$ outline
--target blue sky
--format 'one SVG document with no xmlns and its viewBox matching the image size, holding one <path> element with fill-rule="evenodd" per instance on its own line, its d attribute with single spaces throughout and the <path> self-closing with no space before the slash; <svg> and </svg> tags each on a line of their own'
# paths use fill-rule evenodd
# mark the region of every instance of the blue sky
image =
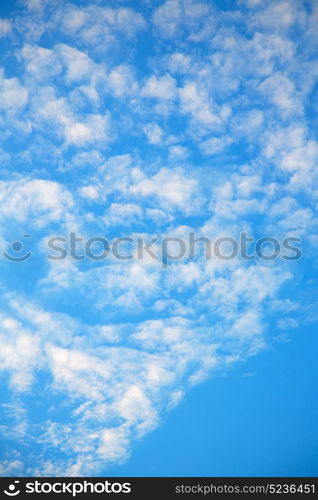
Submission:
<svg viewBox="0 0 318 500">
<path fill-rule="evenodd" d="M 160 476 L 315 475 L 317 460 L 317 372 L 315 364 L 317 341 L 317 205 L 318 11 L 316 2 L 296 0 L 204 2 L 199 0 L 135 1 L 77 1 L 27 0 L 1 3 L 0 11 L 0 165 L 1 171 L 0 194 L 0 293 L 1 475 L 156 475 Z M 286 238 L 297 238 L 303 256 L 297 260 L 256 258 L 248 261 L 239 255 L 229 260 L 198 253 L 195 258 L 158 261 L 146 253 L 141 259 L 135 246 L 122 245 L 123 252 L 133 251 L 131 260 L 117 259 L 113 253 L 98 261 L 82 253 L 90 238 L 143 240 L 177 238 L 187 244 L 190 233 L 215 241 L 224 238 L 238 240 L 242 231 L 255 239 L 271 236 L 282 246 Z M 48 258 L 55 237 L 66 252 L 63 259 Z M 82 239 L 77 249 L 82 258 L 74 259 L 68 247 L 72 233 Z M 96 246 L 98 256 L 104 248 Z"/>
</svg>

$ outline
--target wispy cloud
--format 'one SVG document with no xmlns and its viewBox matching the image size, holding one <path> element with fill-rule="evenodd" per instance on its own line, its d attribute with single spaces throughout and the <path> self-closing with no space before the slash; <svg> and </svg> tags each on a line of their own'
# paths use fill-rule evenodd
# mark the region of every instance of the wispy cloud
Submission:
<svg viewBox="0 0 318 500">
<path fill-rule="evenodd" d="M 172 262 L 165 270 L 150 259 L 129 262 L 110 259 L 102 263 L 90 263 L 68 259 L 50 262 L 43 257 L 43 244 L 50 236 L 75 230 L 82 236 L 101 234 L 110 238 L 126 235 L 160 236 L 185 235 L 191 231 L 211 237 L 236 236 L 244 229 L 256 237 L 266 234 L 308 236 L 309 246 L 317 242 L 318 143 L 315 129 L 318 67 L 315 53 L 317 9 L 313 2 L 242 0 L 230 11 L 196 0 L 169 0 L 153 6 L 143 1 L 115 8 L 94 2 L 80 6 L 67 2 L 27 0 L 0 21 L 0 44 L 13 52 L 8 59 L 5 51 L 0 72 L 0 125 L 2 134 L 0 200 L 1 251 L 28 232 L 38 256 L 22 265 L 1 260 L 0 356 L 4 401 L 1 407 L 4 450 L 0 471 L 9 475 L 89 475 L 128 457 L 136 441 L 154 429 L 194 384 L 264 349 L 277 334 L 267 324 L 272 314 L 284 336 L 296 325 L 301 306 L 299 297 L 281 296 L 281 290 L 301 269 L 301 263 L 246 261 L 236 258 L 229 261 L 205 260 L 201 253 L 195 261 Z"/>
</svg>

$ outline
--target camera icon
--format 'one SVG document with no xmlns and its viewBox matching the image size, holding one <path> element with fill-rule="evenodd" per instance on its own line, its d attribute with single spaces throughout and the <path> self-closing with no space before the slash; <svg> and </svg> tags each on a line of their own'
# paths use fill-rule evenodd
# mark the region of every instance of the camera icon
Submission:
<svg viewBox="0 0 318 500">
<path fill-rule="evenodd" d="M 7 252 L 3 252 L 3 256 L 8 260 L 12 262 L 16 262 L 20 263 L 25 261 L 29 259 L 32 255 L 32 252 L 28 252 L 21 255 L 12 255 Z M 21 252 L 23 249 L 23 243 L 20 241 L 15 241 L 11 246 L 11 250 L 17 254 Z M 23 234 L 25 235 L 22 235 L 22 239 L 29 238 L 31 238 L 31 235 L 27 234 Z"/>
<path fill-rule="evenodd" d="M 14 481 L 14 483 L 12 483 L 8 486 L 8 490 L 10 491 L 4 490 L 4 492 L 6 495 L 11 497 L 16 496 L 20 493 L 20 490 L 18 490 L 16 485 L 19 484 L 20 481 Z"/>
</svg>

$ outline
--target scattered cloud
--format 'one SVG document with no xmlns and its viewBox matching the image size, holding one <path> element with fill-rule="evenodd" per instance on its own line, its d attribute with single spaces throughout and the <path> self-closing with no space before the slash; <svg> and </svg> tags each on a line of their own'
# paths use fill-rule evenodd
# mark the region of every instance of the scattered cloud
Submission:
<svg viewBox="0 0 318 500">
<path fill-rule="evenodd" d="M 50 236 L 62 236 L 69 251 L 69 233 L 74 230 L 83 240 L 100 235 L 112 240 L 117 237 L 186 237 L 191 232 L 214 239 L 226 236 L 238 237 L 243 229 L 257 238 L 265 234 L 307 236 L 313 248 L 317 241 L 318 147 L 316 130 L 317 36 L 317 8 L 304 2 L 243 0 L 231 9 L 198 0 L 169 0 L 152 5 L 148 2 L 112 7 L 93 0 L 82 5 L 61 1 L 26 0 L 0 21 L 0 43 L 12 45 L 10 58 L 3 57 L 0 73 L 0 126 L 2 131 L 0 201 L 1 251 L 9 249 L 10 243 L 30 232 L 35 256 L 17 271 L 12 262 L 1 261 L 0 358 L 5 400 L 0 408 L 5 451 L 0 466 L 2 475 L 92 475 L 112 464 L 126 460 L 137 440 L 158 426 L 166 412 L 175 407 L 190 388 L 218 370 L 252 356 L 275 340 L 285 340 L 300 323 L 303 297 L 288 298 L 286 284 L 300 278 L 303 264 L 233 260 L 204 259 L 202 251 L 195 260 L 171 261 L 165 269 L 151 257 L 126 262 L 111 258 L 97 263 L 67 258 L 58 262 L 44 258 L 44 249 Z"/>
</svg>

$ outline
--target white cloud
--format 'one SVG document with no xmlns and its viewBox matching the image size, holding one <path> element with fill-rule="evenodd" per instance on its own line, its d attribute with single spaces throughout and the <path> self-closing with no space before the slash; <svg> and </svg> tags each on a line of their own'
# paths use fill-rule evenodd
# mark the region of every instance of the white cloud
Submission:
<svg viewBox="0 0 318 500">
<path fill-rule="evenodd" d="M 213 156 L 223 152 L 233 141 L 230 137 L 213 137 L 201 143 L 201 148 L 204 153 L 204 154 Z"/>
<path fill-rule="evenodd" d="M 250 7 L 254 7 L 260 5 L 262 2 L 262 0 L 242 0 L 245 1 L 248 6 Z"/>
<path fill-rule="evenodd" d="M 160 126 L 155 123 L 151 123 L 146 125 L 142 128 L 147 137 L 149 143 L 152 144 L 162 144 L 162 141 L 164 136 L 164 132 Z"/>
<path fill-rule="evenodd" d="M 58 52 L 59 52 L 66 67 L 66 78 L 69 83 L 79 82 L 84 80 L 88 80 L 90 79 L 95 68 L 93 61 L 89 58 L 87 54 L 65 44 L 61 44 L 56 47 Z"/>
<path fill-rule="evenodd" d="M 28 9 L 41 12 L 44 7 L 49 4 L 52 3 L 52 0 L 22 0 L 22 2 Z"/>
<path fill-rule="evenodd" d="M 145 28 L 146 24 L 142 15 L 129 8 L 122 7 L 117 9 L 92 5 L 82 8 L 77 7 L 73 4 L 69 4 L 66 9 L 66 12 L 61 11 L 60 15 L 62 24 L 62 30 L 68 34 L 73 36 L 82 43 L 92 46 L 102 51 L 111 50 L 116 40 L 118 43 L 123 35 L 130 39 L 134 37 L 139 32 Z"/>
<path fill-rule="evenodd" d="M 169 147 L 169 157 L 178 160 L 185 160 L 189 155 L 189 151 L 187 147 L 179 145 L 174 145 Z"/>
<path fill-rule="evenodd" d="M 20 473 L 23 469 L 23 463 L 20 459 L 6 460 L 8 459 L 4 460 L 0 463 L 0 472 L 1 476 L 14 476 Z"/>
<path fill-rule="evenodd" d="M 143 218 L 143 212 L 142 208 L 138 205 L 130 203 L 112 203 L 103 218 L 103 220 L 106 226 L 113 225 L 118 225 L 118 224 L 131 226 L 130 225 L 136 223 L 141 223 Z"/>
<path fill-rule="evenodd" d="M 152 98 L 167 100 L 174 99 L 176 93 L 176 89 L 175 80 L 168 74 L 167 74 L 160 77 L 156 77 L 155 74 L 148 78 L 142 90 L 142 96 Z"/>
<path fill-rule="evenodd" d="M 23 180 L 19 181 L 0 182 L 0 216 L 3 220 L 9 217 L 21 222 L 26 222 L 31 223 L 36 227 L 42 227 L 54 221 L 61 221 L 64 217 L 66 213 L 73 205 L 73 200 L 71 194 L 62 186 L 56 182 L 38 179 L 27 181 Z"/>
<path fill-rule="evenodd" d="M 284 1 L 268 2 L 265 8 L 256 13 L 252 21 L 257 28 L 265 28 L 271 31 L 283 32 L 296 24 L 302 25 L 305 19 L 304 13 L 303 9 L 299 9 L 298 2 L 288 0 Z"/>
<path fill-rule="evenodd" d="M 302 112 L 303 108 L 301 103 L 298 97 L 295 87 L 292 81 L 283 74 L 276 73 L 267 79 L 260 85 L 259 90 L 267 94 L 270 101 L 274 104 L 286 115 L 296 115 Z"/>
<path fill-rule="evenodd" d="M 193 60 L 192 60 L 190 56 L 184 53 L 180 52 L 176 52 L 169 57 L 168 62 L 168 66 L 170 71 L 173 72 L 178 72 L 185 73 L 190 70 L 192 69 Z"/>
<path fill-rule="evenodd" d="M 85 122 L 77 122 L 71 123 L 65 127 L 65 134 L 66 142 L 70 144 L 78 145 L 79 146 L 87 144 L 100 143 L 104 141 L 105 143 L 109 142 L 110 138 L 110 130 L 109 115 L 104 115 L 92 114 L 85 117 Z"/>
<path fill-rule="evenodd" d="M 5 144 L 0 152 L 5 181 L 0 182 L 0 218 L 4 237 L 27 226 L 37 231 L 41 258 L 50 235 L 75 229 L 83 238 L 109 231 L 115 238 L 123 229 L 130 234 L 134 223 L 142 226 L 142 237 L 177 235 L 185 239 L 191 230 L 215 238 L 219 236 L 237 236 L 242 228 L 258 233 L 267 230 L 290 234 L 307 234 L 314 245 L 317 240 L 316 204 L 318 148 L 312 120 L 306 117 L 308 95 L 314 107 L 317 66 L 310 58 L 315 46 L 315 12 L 308 19 L 308 34 L 297 41 L 290 30 L 302 26 L 304 17 L 299 10 L 300 3 L 245 1 L 253 10 L 216 11 L 217 5 L 191 0 L 169 0 L 157 6 L 146 4 L 153 11 L 151 36 L 155 36 L 155 49 L 145 50 L 143 37 L 138 44 L 136 36 L 147 27 L 144 18 L 132 9 L 60 2 L 29 0 L 19 18 L 19 37 L 15 38 L 16 62 L 14 78 L 9 71 L 0 73 L 0 123 Z M 207 377 L 211 372 L 260 351 L 271 334 L 264 321 L 269 309 L 281 315 L 299 312 L 297 304 L 279 300 L 280 286 L 292 277 L 287 263 L 204 260 L 200 254 L 195 262 L 171 262 L 165 270 L 152 258 L 122 262 L 113 258 L 94 266 L 91 261 L 29 262 L 35 277 L 25 285 L 35 302 L 4 292 L 14 277 L 2 261 L 3 274 L 0 343 L 1 368 L 21 406 L 5 410 L 14 413 L 15 425 L 0 427 L 6 439 L 13 436 L 15 442 L 33 443 L 42 450 L 35 458 L 26 451 L 23 460 L 13 452 L 0 466 L 5 473 L 27 475 L 88 475 L 127 458 L 135 441 L 158 425 L 163 412 L 175 406 L 191 386 Z M 41 395 L 42 421 L 34 421 L 23 405 L 25 392 L 31 405 L 35 394 Z M 203 157 L 221 154 L 233 143 L 227 162 Z M 9 33 L 6 19 L 0 21 L 0 35 Z M 279 326 L 290 328 L 294 322 L 282 317 Z M 34 43 L 47 33 L 43 47 Z M 107 147 L 114 140 L 112 157 Z M 0 244 L 3 250 L 8 244 L 2 237 Z"/>
<path fill-rule="evenodd" d="M 181 112 L 185 113 L 190 115 L 193 121 L 208 128 L 217 129 L 222 125 L 223 121 L 226 121 L 231 112 L 229 106 L 224 105 L 220 110 L 216 105 L 204 86 L 199 86 L 197 82 L 189 82 L 179 89 Z"/>
<path fill-rule="evenodd" d="M 24 60 L 26 64 L 26 70 L 30 77 L 37 80 L 41 81 L 46 80 L 53 77 L 61 72 L 62 67 L 57 55 L 54 50 L 53 50 L 38 46 L 25 45 L 21 51 L 21 56 Z"/>
<path fill-rule="evenodd" d="M 204 37 L 210 35 L 214 27 L 214 20 L 209 5 L 205 3 L 191 0 L 168 0 L 157 8 L 154 13 L 153 18 L 154 25 L 158 33 L 166 38 L 171 38 L 180 36 L 184 34 L 194 41 L 200 41 Z"/>
<path fill-rule="evenodd" d="M 169 210 L 173 207 L 181 209 L 186 213 L 190 213 L 198 209 L 200 202 L 198 194 L 198 184 L 194 179 L 188 178 L 184 174 L 181 169 L 169 170 L 163 167 L 157 174 L 150 178 L 144 178 L 130 188 L 131 194 L 138 195 L 145 197 L 154 196 L 160 200 L 161 205 Z"/>
<path fill-rule="evenodd" d="M 8 19 L 0 18 L 0 37 L 4 37 L 10 33 L 12 29 L 12 25 L 10 20 Z"/>
<path fill-rule="evenodd" d="M 32 373 L 36 367 L 41 367 L 41 359 L 38 340 L 32 332 L 23 330 L 22 325 L 13 318 L 2 316 L 2 325 L 0 334 L 1 354 L 1 370 L 7 371 L 11 374 L 10 381 L 11 386 L 16 390 L 20 391 L 24 391 L 29 388 L 33 381 Z"/>
<path fill-rule="evenodd" d="M 169 0 L 162 5 L 155 11 L 154 16 L 154 23 L 155 25 L 165 37 L 170 38 L 176 34 L 180 24 L 181 20 L 182 13 L 181 2 L 178 0 Z"/>
<path fill-rule="evenodd" d="M 79 192 L 82 197 L 85 198 L 93 200 L 98 198 L 98 192 L 95 186 L 91 185 L 86 185 L 88 186 L 84 186 L 79 189 Z"/>
<path fill-rule="evenodd" d="M 285 128 L 278 128 L 277 130 L 269 132 L 264 139 L 264 155 L 272 161 L 275 160 L 281 169 L 290 175 L 289 189 L 295 191 L 304 189 L 311 190 L 315 190 L 316 182 L 316 168 L 318 160 L 318 143 L 311 138 L 307 130 L 302 125 L 292 125 Z"/>
<path fill-rule="evenodd" d="M 138 89 L 138 85 L 134 77 L 132 69 L 126 65 L 119 65 L 112 69 L 109 75 L 109 83 L 114 94 L 118 97 L 126 96 L 132 94 L 136 93 Z"/>
<path fill-rule="evenodd" d="M 75 145 L 79 147 L 98 143 L 105 145 L 111 140 L 112 131 L 111 130 L 109 113 L 101 114 L 95 114 L 91 113 L 81 114 L 75 113 L 67 99 L 63 97 L 57 98 L 51 88 L 44 87 L 40 95 L 33 98 L 33 108 L 32 113 L 34 116 L 34 122 L 36 127 L 50 126 L 49 133 L 54 132 L 58 138 L 64 138 L 66 145 Z"/>
</svg>

